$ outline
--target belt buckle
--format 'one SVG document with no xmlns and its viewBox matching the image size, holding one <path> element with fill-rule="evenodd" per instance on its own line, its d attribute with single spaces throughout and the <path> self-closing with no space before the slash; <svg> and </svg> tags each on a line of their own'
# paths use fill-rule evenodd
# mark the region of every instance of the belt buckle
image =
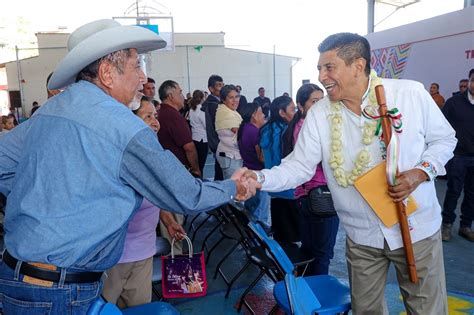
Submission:
<svg viewBox="0 0 474 315">
<path fill-rule="evenodd" d="M 52 287 L 54 282 L 35 278 L 27 275 L 23 275 L 23 282 L 39 286 L 46 287 Z M 42 263 L 38 263 L 32 262 L 34 263 L 28 263 L 28 264 L 37 268 L 39 268 L 47 270 L 56 271 L 57 267 L 53 265 Z"/>
</svg>

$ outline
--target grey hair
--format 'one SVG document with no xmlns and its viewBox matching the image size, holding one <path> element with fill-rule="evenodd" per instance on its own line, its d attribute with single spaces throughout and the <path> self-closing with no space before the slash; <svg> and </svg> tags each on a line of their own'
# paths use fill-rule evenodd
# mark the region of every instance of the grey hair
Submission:
<svg viewBox="0 0 474 315">
<path fill-rule="evenodd" d="M 126 63 L 131 55 L 131 49 L 122 49 L 124 50 L 119 50 L 108 54 L 104 56 L 93 62 L 80 71 L 76 77 L 76 82 L 83 80 L 93 82 L 97 79 L 98 75 L 99 67 L 102 62 L 106 62 L 112 64 L 117 70 L 118 74 L 123 74 L 125 67 Z"/>
</svg>

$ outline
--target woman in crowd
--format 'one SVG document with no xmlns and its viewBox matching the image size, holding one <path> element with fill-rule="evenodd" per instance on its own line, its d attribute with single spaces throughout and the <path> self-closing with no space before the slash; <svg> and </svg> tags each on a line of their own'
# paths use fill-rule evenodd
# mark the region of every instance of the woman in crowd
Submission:
<svg viewBox="0 0 474 315">
<path fill-rule="evenodd" d="M 243 160 L 243 166 L 253 170 L 260 170 L 264 168 L 263 159 L 263 154 L 260 147 L 260 135 L 259 131 L 265 122 L 265 118 L 261 108 L 257 103 L 248 103 L 243 106 L 240 106 L 240 113 L 242 117 L 242 121 L 238 131 L 237 138 L 240 153 Z M 260 221 L 268 226 L 269 212 L 269 206 L 270 198 L 267 192 L 258 191 L 256 195 L 249 200 L 245 202 L 245 206 L 251 214 L 252 218 L 256 221 Z"/>
<path fill-rule="evenodd" d="M 260 146 L 263 152 L 264 158 L 264 167 L 268 169 L 280 164 L 283 157 L 282 151 L 283 143 L 283 135 L 287 128 L 289 123 L 293 118 L 296 109 L 293 100 L 287 96 L 281 96 L 274 99 L 270 106 L 270 117 L 268 121 L 260 130 Z M 271 193 L 271 212 L 272 228 L 275 240 L 283 242 L 296 242 L 300 240 L 298 225 L 299 217 L 294 198 L 294 190 L 290 190 L 278 193 Z"/>
<path fill-rule="evenodd" d="M 204 101 L 204 93 L 200 90 L 195 90 L 190 101 L 189 121 L 191 126 L 192 138 L 197 150 L 199 166 L 202 175 L 208 152 L 208 147 L 206 130 L 205 113 L 201 110 L 202 104 Z"/>
<path fill-rule="evenodd" d="M 315 212 L 309 205 L 310 201 L 309 194 L 312 190 L 318 188 L 322 191 L 328 193 L 329 191 L 325 177 L 320 163 L 317 167 L 316 171 L 312 179 L 295 189 L 295 195 L 300 215 L 300 231 L 302 246 L 312 253 L 316 260 L 310 264 L 306 272 L 307 275 L 315 275 L 328 274 L 329 265 L 330 261 L 333 257 L 333 249 L 335 245 L 339 222 L 337 214 L 333 211 L 323 211 L 327 209 L 320 209 Z M 299 88 L 296 99 L 299 110 L 289 125 L 287 132 L 285 136 L 290 137 L 289 141 L 284 142 L 292 144 L 288 151 L 292 151 L 297 139 L 305 118 L 310 108 L 325 96 L 321 88 L 314 84 L 305 84 Z"/>
<path fill-rule="evenodd" d="M 164 222 L 170 235 L 181 241 L 185 232 L 182 226 L 177 224 L 170 212 L 162 211 L 153 205 L 148 200 L 144 199 L 141 206 L 133 215 L 129 223 L 122 255 L 117 265 L 107 271 L 107 277 L 104 283 L 104 288 L 102 294 L 107 301 L 112 303 L 116 303 L 119 307 L 124 308 L 144 304 L 151 302 L 152 294 L 152 277 L 153 257 L 156 252 L 156 228 L 160 219 Z M 149 100 L 144 97 L 140 103 L 140 107 L 133 112 L 139 117 L 157 134 L 160 127 L 155 108 Z"/>
<path fill-rule="evenodd" d="M 218 105 L 215 123 L 216 129 L 219 139 L 219 143 L 216 152 L 217 159 L 223 171 L 224 179 L 230 178 L 235 171 L 242 166 L 243 162 L 239 150 L 237 140 L 237 132 L 242 120 L 240 114 L 236 111 L 239 104 L 239 95 L 235 86 L 233 85 L 225 85 L 221 90 L 220 94 L 222 103 Z"/>
</svg>

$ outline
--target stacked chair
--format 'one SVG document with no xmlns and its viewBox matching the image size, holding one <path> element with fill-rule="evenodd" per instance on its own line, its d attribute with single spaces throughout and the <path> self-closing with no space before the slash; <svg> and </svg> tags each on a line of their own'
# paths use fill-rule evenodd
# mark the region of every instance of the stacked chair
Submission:
<svg viewBox="0 0 474 315">
<path fill-rule="evenodd" d="M 205 213 L 205 217 L 200 223 L 195 226 L 196 222 L 196 220 L 200 217 L 202 213 L 198 213 L 198 214 L 194 216 L 190 223 L 189 228 L 189 232 L 191 235 L 191 231 L 192 233 L 191 239 L 193 243 L 198 232 L 211 218 L 213 218 L 217 219 L 218 224 L 211 230 L 211 234 L 218 228 L 222 220 L 221 215 L 220 208 L 216 208 Z"/>
<path fill-rule="evenodd" d="M 277 282 L 274 288 L 274 297 L 280 307 L 288 314 L 302 315 L 315 314 L 336 314 L 341 313 L 348 314 L 351 308 L 350 293 L 349 287 L 334 277 L 327 275 L 323 275 L 303 277 L 297 277 L 294 275 L 295 269 L 294 265 L 288 257 L 281 246 L 267 235 L 262 226 L 256 223 L 250 222 L 249 226 L 271 254 L 279 269 L 285 273 L 284 280 Z"/>
<path fill-rule="evenodd" d="M 241 269 L 229 282 L 227 296 L 231 286 L 242 273 L 251 265 L 255 266 L 260 270 L 257 276 L 240 297 L 238 306 L 239 313 L 244 305 L 253 315 L 255 313 L 245 298 L 249 292 L 253 289 L 263 276 L 266 276 L 276 283 L 284 278 L 284 274 L 276 262 L 270 254 L 265 248 L 259 238 L 249 226 L 250 221 L 248 217 L 244 212 L 237 209 L 229 204 L 227 208 L 229 218 L 240 235 L 239 243 L 243 248 L 247 257 L 247 263 Z M 294 268 L 301 267 L 305 267 L 315 259 L 312 255 L 294 244 L 283 244 L 283 245 L 293 267 Z M 225 280 L 225 276 L 219 265 L 218 273 L 222 275 Z"/>
</svg>

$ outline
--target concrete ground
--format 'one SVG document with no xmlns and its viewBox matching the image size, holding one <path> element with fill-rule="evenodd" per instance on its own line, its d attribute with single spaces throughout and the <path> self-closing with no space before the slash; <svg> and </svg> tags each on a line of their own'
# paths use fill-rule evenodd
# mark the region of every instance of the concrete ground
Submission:
<svg viewBox="0 0 474 315">
<path fill-rule="evenodd" d="M 443 243 L 448 295 L 449 314 L 474 314 L 474 244 L 457 235 L 459 220 L 454 225 L 452 241 Z M 234 286 L 229 298 L 225 299 L 224 295 L 226 287 L 220 276 L 214 280 L 213 276 L 216 264 L 233 243 L 224 241 L 212 255 L 207 266 L 207 274 L 209 286 L 207 297 L 195 299 L 178 299 L 170 301 L 183 314 L 231 314 L 236 313 L 236 305 L 241 294 L 257 274 L 256 268 L 252 267 L 240 277 Z M 247 299 L 257 314 L 267 314 L 274 304 L 272 293 L 273 282 L 264 277 L 250 294 Z M 340 227 L 335 248 L 335 256 L 331 263 L 330 274 L 339 278 L 346 282 L 348 281 L 345 257 L 345 231 Z M 397 284 L 395 272 L 392 265 L 389 272 L 385 295 L 389 306 L 390 314 L 406 314 L 404 310 Z M 246 262 L 245 253 L 241 250 L 235 250 L 224 266 L 226 274 L 232 275 Z M 438 199 L 442 205 L 446 189 L 446 180 L 437 180 L 436 185 Z M 196 235 L 195 248 L 200 248 L 202 237 L 211 229 L 215 222 L 206 223 L 205 228 Z M 210 155 L 204 172 L 205 178 L 212 178 L 214 171 L 213 160 Z M 214 233 L 210 243 L 218 239 L 219 233 Z M 244 313 L 248 313 L 244 308 Z M 459 215 L 459 206 L 457 211 Z"/>
</svg>

